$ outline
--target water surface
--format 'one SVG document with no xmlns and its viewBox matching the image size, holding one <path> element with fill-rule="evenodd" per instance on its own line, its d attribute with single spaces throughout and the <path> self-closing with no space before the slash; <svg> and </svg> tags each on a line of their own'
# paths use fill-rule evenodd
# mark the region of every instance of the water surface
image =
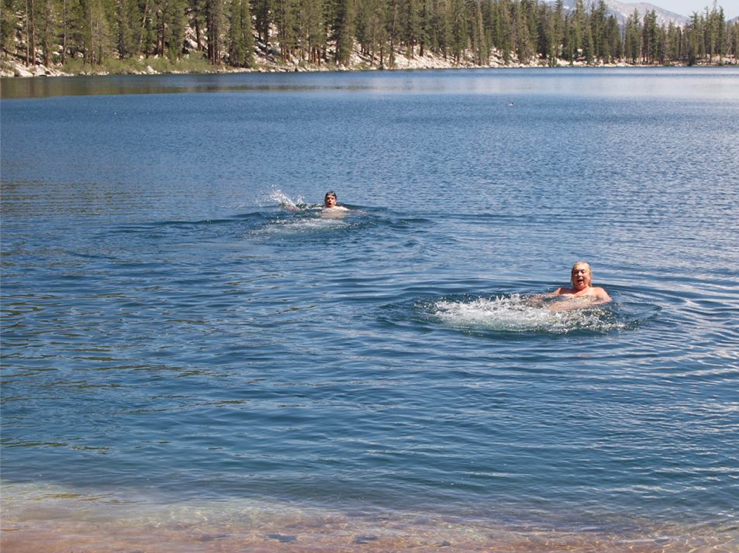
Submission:
<svg viewBox="0 0 739 553">
<path fill-rule="evenodd" d="M 116 550 L 146 546 L 152 551 L 325 550 L 477 550 L 737 551 L 739 490 L 739 180 L 739 71 L 732 69 L 617 69 L 609 70 L 495 70 L 403 73 L 125 77 L 2 81 L 2 466 L 5 545 L 11 551 Z M 528 297 L 567 284 L 570 267 L 578 258 L 591 261 L 595 281 L 615 298 L 611 305 L 556 314 Z M 329 188 L 352 210 L 344 217 L 327 217 L 318 205 Z"/>
</svg>

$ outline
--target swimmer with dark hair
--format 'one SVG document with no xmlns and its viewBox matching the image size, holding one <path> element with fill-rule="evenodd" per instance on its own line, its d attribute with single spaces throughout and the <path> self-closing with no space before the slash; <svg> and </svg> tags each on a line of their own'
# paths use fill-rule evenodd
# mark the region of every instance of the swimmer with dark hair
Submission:
<svg viewBox="0 0 739 553">
<path fill-rule="evenodd" d="M 324 201 L 324 208 L 329 209 L 337 209 L 347 210 L 347 208 L 339 205 L 338 202 L 336 193 L 333 191 L 329 191 L 325 194 Z"/>
<path fill-rule="evenodd" d="M 337 204 L 337 197 L 335 192 L 333 191 L 329 191 L 325 193 L 324 203 L 324 207 L 328 208 L 332 208 L 336 206 Z"/>
<path fill-rule="evenodd" d="M 324 201 L 324 210 L 349 211 L 347 208 L 338 204 L 337 196 L 334 191 L 329 191 L 325 194 Z"/>
</svg>

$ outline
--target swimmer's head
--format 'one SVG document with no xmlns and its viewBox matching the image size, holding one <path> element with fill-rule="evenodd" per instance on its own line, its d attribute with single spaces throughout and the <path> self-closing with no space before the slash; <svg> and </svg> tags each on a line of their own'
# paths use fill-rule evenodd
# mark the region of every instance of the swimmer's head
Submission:
<svg viewBox="0 0 739 553">
<path fill-rule="evenodd" d="M 571 282 L 574 290 L 577 291 L 585 289 L 591 286 L 592 280 L 592 271 L 590 265 L 586 262 L 582 261 L 578 261 L 572 266 L 571 273 Z"/>
<path fill-rule="evenodd" d="M 328 208 L 336 207 L 337 203 L 337 197 L 335 192 L 331 191 L 330 191 L 325 194 L 324 202 L 324 206 Z"/>
</svg>

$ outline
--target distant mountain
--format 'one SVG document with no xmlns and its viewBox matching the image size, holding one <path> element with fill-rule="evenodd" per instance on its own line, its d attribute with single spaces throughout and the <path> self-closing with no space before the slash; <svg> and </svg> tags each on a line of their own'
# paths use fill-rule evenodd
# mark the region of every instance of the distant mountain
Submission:
<svg viewBox="0 0 739 553">
<path fill-rule="evenodd" d="M 607 5 L 622 22 L 625 22 L 629 15 L 633 14 L 634 10 L 637 10 L 642 18 L 647 11 L 655 11 L 657 18 L 657 24 L 667 26 L 671 22 L 676 25 L 681 26 L 685 26 L 688 22 L 688 17 L 677 14 L 649 3 L 642 2 L 638 3 L 631 3 L 621 2 L 617 0 L 605 0 Z"/>
<path fill-rule="evenodd" d="M 652 4 L 644 2 L 632 3 L 628 3 L 615 0 L 604 0 L 608 9 L 609 15 L 613 15 L 618 19 L 621 24 L 624 24 L 629 16 L 637 10 L 641 20 L 648 11 L 655 11 L 657 18 L 657 24 L 667 26 L 671 22 L 676 25 L 683 27 L 688 23 L 689 18 L 661 8 Z M 569 10 L 574 9 L 576 0 L 563 0 L 564 7 Z M 599 0 L 584 0 L 586 8 L 589 9 L 591 5 L 597 5 Z"/>
</svg>

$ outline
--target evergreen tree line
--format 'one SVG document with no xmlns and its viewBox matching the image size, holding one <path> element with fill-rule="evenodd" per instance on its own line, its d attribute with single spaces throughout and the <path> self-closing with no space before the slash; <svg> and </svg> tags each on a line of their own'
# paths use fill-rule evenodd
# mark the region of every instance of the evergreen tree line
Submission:
<svg viewBox="0 0 739 553">
<path fill-rule="evenodd" d="M 739 22 L 726 22 L 722 7 L 693 14 L 685 28 L 672 24 L 659 26 L 654 10 L 643 15 L 635 11 L 622 26 L 607 10 L 604 1 L 587 6 L 579 0 L 571 11 L 565 8 L 561 0 L 552 5 L 535 0 L 2 0 L 1 41 L 4 55 L 19 58 L 27 64 L 64 64 L 71 59 L 81 59 L 89 65 L 101 64 L 112 58 L 166 57 L 174 62 L 195 53 L 207 58 L 214 65 L 225 64 L 236 67 L 254 67 L 255 50 L 290 62 L 352 64 L 352 54 L 357 48 L 371 66 L 394 67 L 397 54 L 412 58 L 432 53 L 458 63 L 489 64 L 494 54 L 506 63 L 535 61 L 556 65 L 560 60 L 593 64 L 624 60 L 631 63 L 661 64 L 674 63 L 716 63 L 728 56 L 736 60 L 739 49 Z"/>
</svg>

